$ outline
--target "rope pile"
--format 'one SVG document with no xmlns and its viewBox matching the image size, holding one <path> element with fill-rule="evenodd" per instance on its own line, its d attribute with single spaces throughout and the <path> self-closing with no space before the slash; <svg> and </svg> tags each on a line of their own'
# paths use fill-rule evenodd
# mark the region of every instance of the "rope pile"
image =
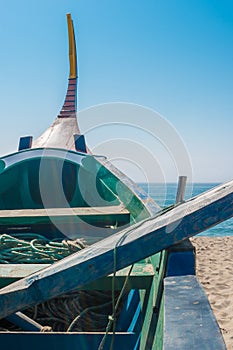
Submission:
<svg viewBox="0 0 233 350">
<path fill-rule="evenodd" d="M 112 312 L 113 298 L 112 291 L 96 291 L 83 291 L 71 292 L 57 298 L 52 299 L 29 309 L 22 311 L 28 316 L 42 325 L 52 327 L 52 331 L 94 331 L 96 332 L 105 331 L 109 316 Z M 22 233 L 12 235 L 4 234 L 0 235 L 0 264 L 27 264 L 42 263 L 40 264 L 52 263 L 61 259 L 88 246 L 83 239 L 69 240 L 55 239 L 51 241 L 42 235 L 36 234 Z M 116 301 L 119 296 L 119 292 L 114 292 L 114 297 Z M 7 328 L 12 330 L 12 326 Z"/>
<path fill-rule="evenodd" d="M 73 241 L 69 240 L 61 240 L 55 239 L 50 241 L 43 236 L 36 234 L 23 234 L 18 234 L 12 235 L 4 234 L 0 235 L 0 264 L 10 264 L 27 263 L 34 264 L 32 263 L 50 264 L 63 258 L 73 253 L 85 248 L 87 246 L 84 240 L 78 239 Z"/>
<path fill-rule="evenodd" d="M 74 331 L 78 332 L 89 331 L 99 331 L 97 332 L 105 331 L 108 320 L 108 315 L 110 315 L 112 311 L 112 301 L 111 292 L 103 291 L 79 291 L 66 294 L 61 297 L 53 299 L 28 310 L 24 311 L 25 314 L 43 325 L 45 324 L 52 327 L 53 331 L 67 331 L 69 332 Z M 118 298 L 118 292 L 115 297 Z"/>
</svg>

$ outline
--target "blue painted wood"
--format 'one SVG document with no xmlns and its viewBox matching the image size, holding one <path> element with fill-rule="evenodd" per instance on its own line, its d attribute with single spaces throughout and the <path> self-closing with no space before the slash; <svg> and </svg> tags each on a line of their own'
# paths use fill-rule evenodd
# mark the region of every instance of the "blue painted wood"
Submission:
<svg viewBox="0 0 233 350">
<path fill-rule="evenodd" d="M 138 305 L 140 308 L 140 299 L 138 290 L 132 289 L 129 293 L 126 299 L 118 319 L 117 321 L 117 325 L 116 327 L 117 331 L 132 331 L 136 333 L 135 328 L 139 320 L 139 316 L 134 317 L 137 312 Z M 140 321 L 140 327 L 136 329 L 140 330 L 142 325 Z"/>
<path fill-rule="evenodd" d="M 192 275 L 196 274 L 195 273 L 195 255 L 194 248 L 190 241 L 191 240 L 186 240 L 181 243 L 173 246 L 167 250 L 167 257 L 166 276 Z"/>
<path fill-rule="evenodd" d="M 85 136 L 80 134 L 75 134 L 74 137 L 75 145 L 75 149 L 80 152 L 87 153 L 86 143 L 85 140 Z"/>
<path fill-rule="evenodd" d="M 195 260 L 194 253 L 192 252 L 170 252 L 172 253 L 168 254 L 167 263 L 166 276 L 171 276 L 190 275 L 194 275 L 195 273 Z"/>
<path fill-rule="evenodd" d="M 38 323 L 24 314 L 20 312 L 15 313 L 7 317 L 7 320 L 17 326 L 23 330 L 27 331 L 38 332 L 42 330 L 43 328 L 43 326 Z"/>
<path fill-rule="evenodd" d="M 104 333 L 36 333 L 16 332 L 18 333 L 8 332 L 0 332 L 0 340 L 1 344 L 4 344 L 4 349 L 11 350 L 55 350 L 97 350 L 99 345 L 101 341 L 104 336 Z M 134 349 L 137 339 L 136 335 L 133 333 L 117 333 L 115 336 L 114 349 L 127 350 Z M 111 342 L 112 336 L 110 333 L 107 337 L 105 345 L 103 350 L 109 350 Z"/>
<path fill-rule="evenodd" d="M 141 309 L 142 307 L 138 290 L 132 289 L 129 293 L 119 316 L 117 323 L 116 329 L 118 332 L 127 330 L 127 332 L 133 332 L 137 337 L 137 341 L 135 344 L 134 348 L 131 350 L 135 350 L 139 349 L 141 336 L 141 331 L 143 323 L 142 315 L 142 311 Z"/>
<path fill-rule="evenodd" d="M 23 137 L 20 137 L 19 143 L 18 150 L 19 151 L 27 149 L 30 149 L 32 145 L 33 137 L 31 136 L 27 136 Z"/>
<path fill-rule="evenodd" d="M 164 335 L 163 350 L 186 350 L 188 349 L 193 350 L 224 350 L 226 347 L 219 328 L 205 293 L 195 276 L 177 276 L 173 277 L 166 277 L 164 281 Z"/>
<path fill-rule="evenodd" d="M 160 215 L 135 225 L 101 241 L 52 265 L 49 267 L 21 280 L 14 283 L 0 290 L 0 318 L 5 317 L 19 310 L 36 304 L 78 288 L 82 288 L 88 283 L 113 272 L 114 270 L 114 255 L 116 255 L 116 271 L 154 254 L 202 231 L 216 224 L 233 216 L 233 181 L 232 181 L 207 192 Z"/>
</svg>

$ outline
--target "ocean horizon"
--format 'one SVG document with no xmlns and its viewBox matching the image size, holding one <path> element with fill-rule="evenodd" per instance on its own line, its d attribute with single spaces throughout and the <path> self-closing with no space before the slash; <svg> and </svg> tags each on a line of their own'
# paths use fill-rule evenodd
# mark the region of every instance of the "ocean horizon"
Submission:
<svg viewBox="0 0 233 350">
<path fill-rule="evenodd" d="M 141 188 L 153 199 L 162 207 L 166 207 L 175 203 L 177 190 L 177 183 L 138 183 Z M 204 232 L 199 234 L 198 236 L 220 237 L 229 236 L 233 236 L 233 218 L 230 219 L 219 224 Z M 212 183 L 191 183 L 193 184 L 188 183 L 186 187 L 185 198 L 186 200 L 190 198 L 194 197 L 215 187 L 222 183 L 219 182 Z"/>
</svg>

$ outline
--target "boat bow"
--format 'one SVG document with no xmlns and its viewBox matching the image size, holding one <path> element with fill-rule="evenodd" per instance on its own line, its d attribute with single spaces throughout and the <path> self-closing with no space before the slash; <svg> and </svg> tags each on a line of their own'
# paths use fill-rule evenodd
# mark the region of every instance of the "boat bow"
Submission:
<svg viewBox="0 0 233 350">
<path fill-rule="evenodd" d="M 76 117 L 77 107 L 77 84 L 78 82 L 77 67 L 76 46 L 73 22 L 70 14 L 67 14 L 68 31 L 69 43 L 69 56 L 70 70 L 68 86 L 66 95 L 64 103 L 60 111 L 53 124 L 37 139 L 32 143 L 32 148 L 61 148 L 71 150 L 77 150 L 77 146 L 75 146 L 75 140 L 74 135 L 81 136 Z M 84 151 L 81 148 L 80 151 Z"/>
</svg>

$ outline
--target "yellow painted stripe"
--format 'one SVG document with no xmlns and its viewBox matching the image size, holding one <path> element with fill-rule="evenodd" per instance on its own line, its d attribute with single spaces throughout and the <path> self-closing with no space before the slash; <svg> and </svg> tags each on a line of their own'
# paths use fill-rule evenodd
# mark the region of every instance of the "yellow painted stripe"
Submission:
<svg viewBox="0 0 233 350">
<path fill-rule="evenodd" d="M 76 47 L 74 31 L 72 17 L 71 19 L 71 14 L 67 14 L 68 33 L 69 41 L 69 53 L 70 69 L 70 73 L 69 78 L 76 78 L 77 76 L 77 64 L 76 51 Z"/>
</svg>

